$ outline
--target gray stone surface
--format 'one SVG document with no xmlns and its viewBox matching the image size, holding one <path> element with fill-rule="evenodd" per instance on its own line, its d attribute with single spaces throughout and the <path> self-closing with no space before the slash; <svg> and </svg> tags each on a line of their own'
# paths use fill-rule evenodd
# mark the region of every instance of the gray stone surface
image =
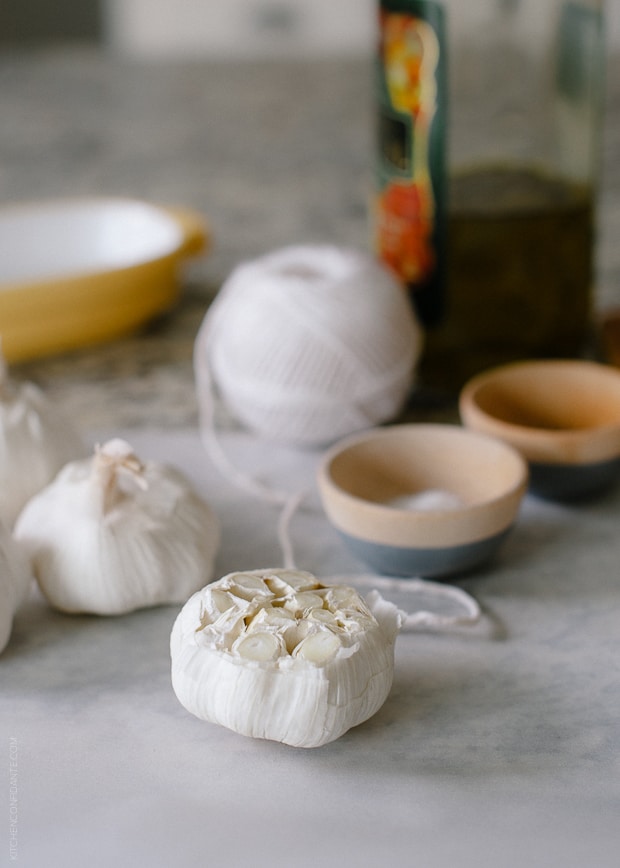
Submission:
<svg viewBox="0 0 620 868">
<path fill-rule="evenodd" d="M 6 757 L 14 738 L 18 762 L 18 864 L 34 868 L 127 868 L 195 863 L 221 868 L 323 868 L 397 866 L 420 868 L 618 868 L 620 771 L 620 634 L 618 629 L 620 492 L 615 492 L 587 505 L 558 505 L 526 497 L 518 523 L 493 562 L 458 583 L 478 599 L 484 611 L 480 625 L 444 632 L 402 632 L 396 641 L 394 686 L 385 704 L 373 718 L 323 748 L 308 751 L 250 739 L 192 717 L 177 701 L 170 684 L 169 634 L 180 607 L 166 606 L 113 618 L 57 614 L 35 592 L 18 614 L 10 643 L 0 659 L 0 736 Z M 255 501 L 224 481 L 206 459 L 195 430 L 128 431 L 137 453 L 178 464 L 216 509 L 224 530 L 216 574 L 282 563 L 276 537 L 278 510 Z M 350 555 L 312 497 L 291 524 L 295 561 L 327 582 L 336 575 L 367 590 L 359 575 L 365 568 Z M 242 432 L 222 438 L 234 463 L 291 492 L 311 487 L 318 457 L 314 453 L 277 449 Z M 409 611 L 438 604 L 436 599 L 388 590 L 374 577 L 369 583 Z"/>
</svg>

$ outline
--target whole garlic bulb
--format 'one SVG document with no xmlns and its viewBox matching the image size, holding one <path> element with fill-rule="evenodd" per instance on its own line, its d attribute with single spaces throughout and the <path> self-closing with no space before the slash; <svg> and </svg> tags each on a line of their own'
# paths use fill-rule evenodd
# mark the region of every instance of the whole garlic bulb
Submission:
<svg viewBox="0 0 620 868">
<path fill-rule="evenodd" d="M 189 599 L 177 617 L 171 635 L 172 686 L 181 704 L 199 718 L 225 726 L 240 734 L 279 741 L 297 747 L 317 747 L 334 740 L 375 713 L 385 701 L 392 685 L 395 641 L 404 613 L 375 593 L 368 605 L 354 589 L 342 585 L 324 586 L 309 572 L 281 569 L 232 573 L 204 588 Z"/>
<path fill-rule="evenodd" d="M 81 439 L 70 423 L 59 414 L 56 408 L 39 388 L 32 383 L 16 384 L 9 378 L 4 360 L 0 354 L 0 519 L 8 528 L 12 527 L 17 516 L 27 501 L 49 483 L 66 462 L 85 455 L 85 448 Z"/>
<path fill-rule="evenodd" d="M 67 464 L 51 484 L 29 501 L 17 520 L 14 536 L 24 543 L 31 556 L 35 575 L 44 594 L 52 606 L 62 611 L 114 615 L 153 605 L 181 602 L 210 579 L 220 537 L 219 521 L 209 505 L 197 495 L 181 473 L 168 465 L 152 462 L 143 464 L 124 440 L 114 439 L 95 451 L 94 458 Z"/>
<path fill-rule="evenodd" d="M 4 650 L 10 637 L 15 612 L 22 601 L 32 579 L 32 575 L 27 558 L 4 525 L 0 522 L 0 652 Z"/>
</svg>

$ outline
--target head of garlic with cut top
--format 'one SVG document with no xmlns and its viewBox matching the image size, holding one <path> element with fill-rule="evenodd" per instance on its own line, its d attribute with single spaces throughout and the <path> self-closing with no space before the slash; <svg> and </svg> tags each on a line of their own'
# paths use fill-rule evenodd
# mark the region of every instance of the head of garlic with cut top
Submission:
<svg viewBox="0 0 620 868">
<path fill-rule="evenodd" d="M 5 526 L 0 521 L 0 653 L 4 650 L 10 638 L 15 613 L 25 596 L 32 579 L 32 574 L 27 557 Z"/>
<path fill-rule="evenodd" d="M 166 464 L 140 461 L 127 442 L 115 438 L 96 450 L 92 458 L 67 464 L 51 484 L 29 501 L 16 522 L 15 537 L 23 543 L 30 555 L 37 580 L 49 603 L 61 611 L 114 615 L 150 606 L 182 602 L 211 578 L 220 538 L 220 526 L 216 515 L 180 472 Z"/>
<path fill-rule="evenodd" d="M 370 605 L 352 588 L 340 585 L 324 586 L 309 572 L 279 569 L 232 573 L 200 590 L 189 599 L 176 619 L 171 636 L 172 686 L 181 704 L 198 718 L 222 725 L 242 735 L 279 741 L 295 747 L 318 747 L 332 741 L 373 715 L 383 704 L 391 688 L 394 662 L 394 644 L 404 614 L 389 602 L 373 597 Z"/>
<path fill-rule="evenodd" d="M 9 377 L 3 357 L 0 352 L 0 519 L 8 528 L 12 527 L 19 513 L 28 500 L 49 483 L 66 462 L 86 456 L 84 443 L 72 424 L 60 413 L 57 408 L 34 383 L 16 383 Z"/>
</svg>

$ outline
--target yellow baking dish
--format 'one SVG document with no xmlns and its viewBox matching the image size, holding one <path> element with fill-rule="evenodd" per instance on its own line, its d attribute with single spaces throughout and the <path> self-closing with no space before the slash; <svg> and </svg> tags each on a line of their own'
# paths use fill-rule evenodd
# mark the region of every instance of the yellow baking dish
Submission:
<svg viewBox="0 0 620 868">
<path fill-rule="evenodd" d="M 10 205 L 0 209 L 0 337 L 4 356 L 10 363 L 67 351 L 127 334 L 172 306 L 179 296 L 182 261 L 206 250 L 210 239 L 207 221 L 190 209 L 163 207 L 135 199 L 115 197 L 89 197 Z"/>
</svg>

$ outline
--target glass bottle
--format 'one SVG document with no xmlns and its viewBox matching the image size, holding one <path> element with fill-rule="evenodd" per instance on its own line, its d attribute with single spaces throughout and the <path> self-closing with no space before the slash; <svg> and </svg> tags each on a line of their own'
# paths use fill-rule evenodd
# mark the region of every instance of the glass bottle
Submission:
<svg viewBox="0 0 620 868">
<path fill-rule="evenodd" d="M 585 350 L 593 300 L 596 197 L 603 95 L 604 48 L 603 0 L 426 0 L 425 7 L 439 7 L 444 18 L 445 117 L 446 162 L 444 271 L 445 303 L 440 321 L 428 323 L 426 346 L 420 372 L 422 382 L 436 388 L 454 390 L 473 374 L 485 368 L 519 358 L 577 356 Z M 401 8 L 422 5 L 386 0 L 380 6 L 396 3 Z"/>
</svg>

